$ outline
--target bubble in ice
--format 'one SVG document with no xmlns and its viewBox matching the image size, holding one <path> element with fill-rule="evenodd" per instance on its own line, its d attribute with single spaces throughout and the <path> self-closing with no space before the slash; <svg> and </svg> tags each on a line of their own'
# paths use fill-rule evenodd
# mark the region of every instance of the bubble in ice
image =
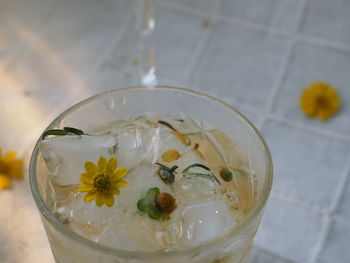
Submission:
<svg viewBox="0 0 350 263">
<path fill-rule="evenodd" d="M 86 161 L 97 162 L 100 156 L 103 156 L 107 158 L 114 155 L 114 149 L 117 142 L 115 137 L 108 135 L 102 135 L 98 136 L 88 135 L 75 136 L 64 136 L 48 139 L 41 141 L 39 147 L 48 169 L 48 174 L 51 180 L 56 184 L 60 185 L 79 184 L 80 182 L 80 175 L 84 170 L 84 164 Z"/>
<path fill-rule="evenodd" d="M 234 226 L 235 226 L 236 222 L 233 214 L 227 203 L 222 198 L 212 198 L 195 202 L 179 210 L 175 216 L 173 223 L 170 230 L 174 232 L 179 246 L 191 246 L 199 244 L 219 236 L 227 231 Z"/>
</svg>

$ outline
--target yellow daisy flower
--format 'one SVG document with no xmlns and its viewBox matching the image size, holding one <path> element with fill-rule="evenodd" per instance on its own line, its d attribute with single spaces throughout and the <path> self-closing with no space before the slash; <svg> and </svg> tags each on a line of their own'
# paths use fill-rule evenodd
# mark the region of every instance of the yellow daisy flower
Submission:
<svg viewBox="0 0 350 263">
<path fill-rule="evenodd" d="M 301 109 L 304 113 L 306 115 L 310 117 L 316 117 L 322 120 L 326 120 L 333 116 L 336 112 L 337 113 L 340 107 L 340 99 L 338 94 L 336 90 L 331 85 L 320 82 L 316 82 L 311 84 L 309 88 L 303 90 L 300 99 L 300 105 Z"/>
<path fill-rule="evenodd" d="M 0 174 L 8 176 L 17 179 L 23 177 L 23 169 L 24 161 L 16 158 L 16 154 L 13 150 L 7 153 L 3 156 L 1 148 L 0 149 Z"/>
<path fill-rule="evenodd" d="M 85 162 L 85 172 L 80 175 L 80 181 L 83 183 L 78 186 L 78 192 L 87 192 L 83 200 L 85 202 L 90 202 L 96 199 L 96 205 L 100 207 L 106 204 L 106 206 L 111 207 L 115 204 L 114 195 L 118 195 L 120 192 L 119 188 L 125 187 L 129 184 L 123 180 L 127 173 L 128 172 L 126 168 L 117 169 L 117 158 L 110 158 L 108 162 L 105 158 L 101 156 L 98 161 L 97 165 L 91 162 Z"/>
</svg>

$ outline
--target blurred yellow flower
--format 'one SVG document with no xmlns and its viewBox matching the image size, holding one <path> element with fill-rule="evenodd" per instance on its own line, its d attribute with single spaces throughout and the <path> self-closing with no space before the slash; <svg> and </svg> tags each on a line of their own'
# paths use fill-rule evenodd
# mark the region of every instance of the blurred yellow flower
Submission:
<svg viewBox="0 0 350 263">
<path fill-rule="evenodd" d="M 11 187 L 11 182 L 7 176 L 2 174 L 0 174 L 0 188 L 1 190 L 6 189 L 12 188 Z"/>
<path fill-rule="evenodd" d="M 316 82 L 311 84 L 308 88 L 304 89 L 301 95 L 300 100 L 300 105 L 301 109 L 304 113 L 306 115 L 313 118 L 318 118 L 323 121 L 328 119 L 338 112 L 340 105 L 340 99 L 338 94 L 336 90 L 331 85 L 321 82 Z"/>
<path fill-rule="evenodd" d="M 11 151 L 3 155 L 0 147 L 0 174 L 8 176 L 17 179 L 23 177 L 23 169 L 24 161 L 21 159 L 17 159 L 16 157 L 16 153 L 13 151 Z"/>
<path fill-rule="evenodd" d="M 127 169 L 123 168 L 117 169 L 117 158 L 110 158 L 108 162 L 105 158 L 101 156 L 98 161 L 97 167 L 93 162 L 85 162 L 85 172 L 80 175 L 80 181 L 83 183 L 78 186 L 78 191 L 83 192 L 87 192 L 83 200 L 84 202 L 88 202 L 96 200 L 96 204 L 99 208 L 105 204 L 107 205 L 105 206 L 112 207 L 115 201 L 114 196 L 119 194 L 120 192 L 119 188 L 125 187 L 129 184 L 126 181 L 122 180 L 127 174 Z"/>
</svg>

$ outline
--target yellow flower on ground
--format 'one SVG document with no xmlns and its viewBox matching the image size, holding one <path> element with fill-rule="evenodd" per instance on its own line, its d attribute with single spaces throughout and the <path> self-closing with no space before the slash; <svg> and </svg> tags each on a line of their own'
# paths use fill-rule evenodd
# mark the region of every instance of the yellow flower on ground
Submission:
<svg viewBox="0 0 350 263">
<path fill-rule="evenodd" d="M 18 159 L 16 158 L 16 154 L 13 150 L 7 153 L 3 156 L 1 148 L 0 149 L 0 174 L 8 176 L 17 179 L 23 177 L 23 167 L 24 163 L 22 159 Z"/>
<path fill-rule="evenodd" d="M 119 189 L 127 186 L 129 184 L 123 180 L 127 173 L 128 172 L 126 168 L 121 168 L 117 169 L 117 165 L 118 163 L 116 158 L 110 158 L 107 163 L 106 158 L 101 156 L 98 161 L 97 165 L 91 162 L 85 162 L 85 172 L 80 175 L 80 181 L 83 183 L 78 186 L 78 192 L 87 192 L 83 200 L 85 202 L 90 202 L 96 199 L 96 205 L 99 207 L 103 206 L 104 204 L 109 207 L 113 206 L 115 201 L 114 196 L 120 193 Z"/>
<path fill-rule="evenodd" d="M 0 174 L 0 188 L 1 190 L 6 189 L 12 188 L 11 187 L 11 182 L 7 176 L 2 174 Z"/>
<path fill-rule="evenodd" d="M 300 106 L 305 115 L 315 118 L 319 118 L 321 120 L 326 120 L 333 116 L 336 112 L 337 113 L 340 107 L 340 99 L 338 94 L 336 90 L 331 85 L 321 82 L 316 82 L 311 84 L 309 88 L 303 90 L 300 99 Z"/>
</svg>

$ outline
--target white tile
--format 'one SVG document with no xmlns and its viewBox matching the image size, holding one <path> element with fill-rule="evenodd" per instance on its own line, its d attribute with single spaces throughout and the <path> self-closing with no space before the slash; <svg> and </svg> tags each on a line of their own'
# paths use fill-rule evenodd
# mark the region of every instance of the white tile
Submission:
<svg viewBox="0 0 350 263">
<path fill-rule="evenodd" d="M 120 67 L 113 63 L 106 62 L 102 64 L 98 72 L 94 76 L 91 82 L 89 83 L 88 88 L 91 95 L 113 89 L 128 87 L 135 86 L 139 84 L 137 73 L 134 71 L 126 71 L 128 70 L 121 71 Z"/>
<path fill-rule="evenodd" d="M 336 209 L 336 213 L 341 216 L 349 220 L 350 220 L 350 176 L 348 173 L 348 179 L 345 186 L 344 191 L 342 194 L 338 207 Z"/>
<path fill-rule="evenodd" d="M 122 34 L 125 25 L 132 14 L 135 1 L 127 0 L 120 0 L 116 1 L 110 0 L 103 1 L 93 0 L 61 0 L 51 16 L 37 37 L 34 45 L 47 47 L 49 53 L 44 55 L 55 55 L 75 71 L 84 76 L 96 63 L 105 50 L 109 47 L 116 37 Z"/>
<path fill-rule="evenodd" d="M 290 260 L 300 263 L 308 262 L 311 252 L 319 237 L 319 234 L 323 226 L 323 220 L 320 214 L 314 212 L 271 197 L 268 202 L 261 224 L 254 242 L 259 246 L 263 248 Z"/>
<path fill-rule="evenodd" d="M 224 24 L 216 24 L 214 28 L 207 45 L 198 63 L 195 67 L 194 72 L 190 80 L 190 84 L 197 89 L 206 92 L 215 94 L 220 98 L 224 98 L 225 101 L 232 105 L 242 104 L 259 111 L 263 110 L 266 106 L 271 91 L 278 77 L 286 49 L 286 42 L 282 39 L 260 32 L 236 26 L 232 26 Z"/>
<path fill-rule="evenodd" d="M 279 94 L 277 97 L 274 112 L 289 119 L 298 121 L 310 126 L 320 129 L 342 133 L 345 135 L 350 135 L 350 123 L 349 119 L 350 113 L 350 90 L 349 86 L 350 80 L 349 70 L 350 66 L 350 52 L 345 52 L 337 51 L 316 46 L 307 43 L 299 42 L 295 47 L 287 70 L 287 74 L 284 80 Z M 331 119 L 325 122 L 317 120 L 311 119 L 303 115 L 299 107 L 299 99 L 303 89 L 312 83 L 319 81 L 325 82 L 330 84 L 337 89 L 341 98 L 342 107 L 339 113 Z"/>
<path fill-rule="evenodd" d="M 350 252 L 349 248 L 350 232 L 350 227 L 349 220 L 335 219 L 332 224 L 330 230 L 327 240 L 322 249 L 319 258 L 317 262 L 320 263 L 333 263 L 337 262 L 341 263 L 350 262 Z"/>
<path fill-rule="evenodd" d="M 299 129 L 272 121 L 268 121 L 262 128 L 262 132 L 270 148 L 274 165 L 274 181 L 272 191 L 281 196 L 308 204 L 321 209 L 326 209 L 330 207 L 331 203 L 344 169 L 346 161 L 350 153 L 350 145 L 327 138 Z"/>
<path fill-rule="evenodd" d="M 292 261 L 286 259 L 270 252 L 263 249 L 260 249 L 255 246 L 252 250 L 252 254 L 251 256 L 250 263 L 292 263 Z"/>
<path fill-rule="evenodd" d="M 3 0 L 0 4 L 0 64 L 4 57 L 15 52 L 15 48 L 20 44 L 18 43 L 26 42 L 26 34 L 36 34 L 43 21 L 54 6 L 56 1 L 54 0 L 33 0 L 29 1 L 25 0 Z"/>
<path fill-rule="evenodd" d="M 157 3 L 163 3 L 161 2 L 169 3 L 183 7 L 189 8 L 191 9 L 198 10 L 210 13 L 216 10 L 219 1 L 207 0 L 162 0 L 158 0 Z"/>
<path fill-rule="evenodd" d="M 330 1 L 326 0 L 309 0 L 308 3 L 305 16 L 304 23 L 301 30 L 303 34 L 328 40 L 334 42 L 350 45 L 350 35 L 348 34 L 348 30 L 350 26 L 350 21 L 349 17 L 350 9 L 350 2 L 347 0 L 334 0 Z"/>
<path fill-rule="evenodd" d="M 160 79 L 164 79 L 175 80 L 183 83 L 194 56 L 194 52 L 198 47 L 208 30 L 202 27 L 200 18 L 193 17 L 188 15 L 163 8 L 158 8 L 156 14 L 156 24 L 154 33 L 154 38 L 156 58 L 156 72 Z M 114 53 L 110 59 L 116 62 L 119 66 L 131 68 L 137 72 L 138 66 L 136 62 L 141 63 L 141 59 L 138 47 L 139 41 L 138 33 L 135 29 L 135 25 L 131 25 L 122 41 L 116 48 Z M 162 81 L 161 84 L 165 85 L 168 84 Z"/>
<path fill-rule="evenodd" d="M 230 18 L 259 24 L 264 26 L 268 28 L 272 28 L 290 32 L 296 29 L 297 24 L 300 17 L 301 9 L 301 0 L 243 0 L 245 1 L 237 0 L 223 0 L 221 7 L 221 14 Z"/>
</svg>

